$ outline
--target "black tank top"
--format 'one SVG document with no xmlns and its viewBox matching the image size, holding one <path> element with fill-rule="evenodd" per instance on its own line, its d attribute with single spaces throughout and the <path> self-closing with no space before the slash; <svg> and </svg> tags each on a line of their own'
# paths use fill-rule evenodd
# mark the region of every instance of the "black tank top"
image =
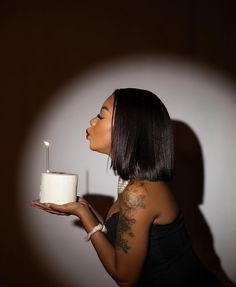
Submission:
<svg viewBox="0 0 236 287">
<path fill-rule="evenodd" d="M 213 274 L 205 268 L 193 251 L 190 239 L 185 229 L 183 213 L 180 211 L 175 220 L 169 224 L 160 225 L 158 224 L 153 224 L 150 229 L 148 249 L 144 266 L 141 274 L 135 285 L 138 287 L 143 286 L 172 287 L 187 287 L 208 286 L 210 287 L 223 286 Z M 105 223 L 108 232 L 107 235 L 108 240 L 115 246 L 116 240 L 116 231 L 119 218 L 119 212 L 112 215 Z"/>
</svg>

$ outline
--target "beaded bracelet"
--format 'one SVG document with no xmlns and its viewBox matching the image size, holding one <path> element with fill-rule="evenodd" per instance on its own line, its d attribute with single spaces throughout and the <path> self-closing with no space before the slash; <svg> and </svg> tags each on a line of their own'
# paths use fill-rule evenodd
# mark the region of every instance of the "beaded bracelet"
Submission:
<svg viewBox="0 0 236 287">
<path fill-rule="evenodd" d="M 105 225 L 99 223 L 97 226 L 96 226 L 86 235 L 85 240 L 88 241 L 89 241 L 92 235 L 98 231 L 103 231 L 101 232 L 107 233 L 107 230 Z"/>
</svg>

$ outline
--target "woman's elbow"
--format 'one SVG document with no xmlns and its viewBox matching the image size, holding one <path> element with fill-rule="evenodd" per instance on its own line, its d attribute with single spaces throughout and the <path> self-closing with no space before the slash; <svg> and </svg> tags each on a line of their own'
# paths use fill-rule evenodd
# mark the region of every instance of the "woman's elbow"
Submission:
<svg viewBox="0 0 236 287">
<path fill-rule="evenodd" d="M 131 279 L 128 279 L 124 280 L 115 280 L 118 286 L 121 287 L 130 287 L 134 286 L 136 281 Z"/>
<path fill-rule="evenodd" d="M 134 286 L 134 282 L 122 281 L 118 281 L 116 280 L 117 285 L 120 287 L 130 287 Z"/>
</svg>

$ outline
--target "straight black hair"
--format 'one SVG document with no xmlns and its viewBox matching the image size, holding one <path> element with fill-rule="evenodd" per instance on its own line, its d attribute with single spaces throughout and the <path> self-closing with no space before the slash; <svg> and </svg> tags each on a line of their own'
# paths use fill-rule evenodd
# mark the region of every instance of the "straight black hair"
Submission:
<svg viewBox="0 0 236 287">
<path fill-rule="evenodd" d="M 113 122 L 112 129 L 111 152 L 111 167 L 116 175 L 119 175 L 123 180 L 134 179 L 157 181 L 171 181 L 173 173 L 173 135 L 170 117 L 166 108 L 160 99 L 156 95 L 149 91 L 140 89 L 129 88 L 119 89 L 114 91 Z"/>
</svg>

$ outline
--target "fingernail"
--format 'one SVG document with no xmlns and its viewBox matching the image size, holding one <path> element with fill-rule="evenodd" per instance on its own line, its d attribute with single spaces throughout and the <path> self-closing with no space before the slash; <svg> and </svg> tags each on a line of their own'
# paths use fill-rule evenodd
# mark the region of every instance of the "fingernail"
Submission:
<svg viewBox="0 0 236 287">
<path fill-rule="evenodd" d="M 48 203 L 44 204 L 48 207 L 50 207 L 50 204 Z"/>
</svg>

